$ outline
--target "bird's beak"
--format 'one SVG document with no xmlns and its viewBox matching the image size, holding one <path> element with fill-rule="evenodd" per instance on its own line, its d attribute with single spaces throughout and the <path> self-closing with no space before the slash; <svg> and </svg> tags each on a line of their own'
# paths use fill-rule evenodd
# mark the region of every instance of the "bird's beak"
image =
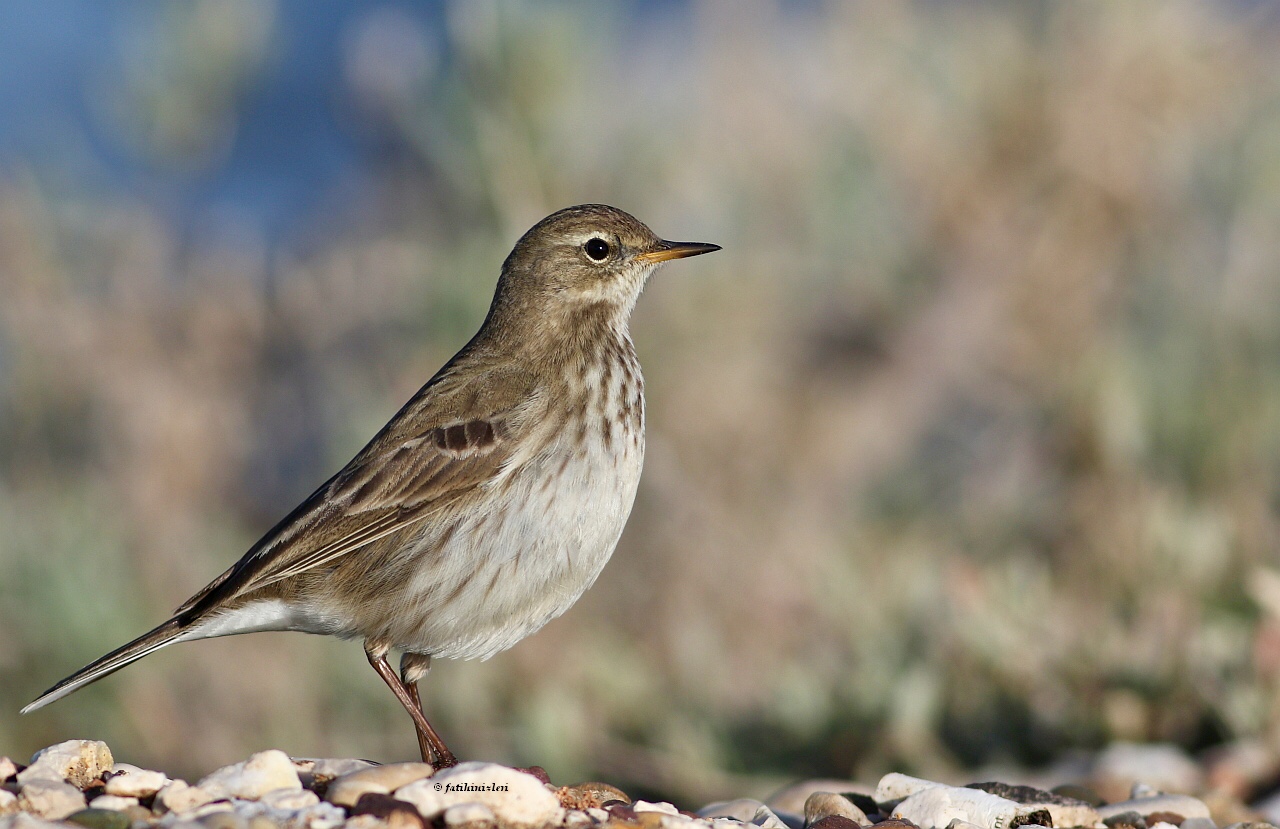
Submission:
<svg viewBox="0 0 1280 829">
<path fill-rule="evenodd" d="M 713 252 L 722 249 L 718 245 L 706 243 L 661 241 L 653 250 L 638 254 L 636 258 L 649 262 L 656 263 Z"/>
</svg>

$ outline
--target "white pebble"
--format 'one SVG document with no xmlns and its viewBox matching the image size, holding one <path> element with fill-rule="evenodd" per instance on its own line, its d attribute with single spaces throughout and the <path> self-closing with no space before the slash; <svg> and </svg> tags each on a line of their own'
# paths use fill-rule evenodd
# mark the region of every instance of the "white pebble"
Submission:
<svg viewBox="0 0 1280 829">
<path fill-rule="evenodd" d="M 112 767 L 113 761 L 110 749 L 103 741 L 71 740 L 42 749 L 34 755 L 28 767 L 18 774 L 18 783 L 25 785 L 27 781 L 39 778 L 68 781 L 80 789 L 86 788 Z"/>
<path fill-rule="evenodd" d="M 44 819 L 25 812 L 20 812 L 0 819 L 0 829 L 66 829 L 66 824 Z"/>
<path fill-rule="evenodd" d="M 347 819 L 344 829 L 385 829 L 387 823 L 381 819 L 369 814 L 362 814 Z"/>
<path fill-rule="evenodd" d="M 789 829 L 786 823 L 775 813 L 767 806 L 762 804 L 749 822 L 749 823 L 762 829 Z"/>
<path fill-rule="evenodd" d="M 182 780 L 173 780 L 160 790 L 156 797 L 156 803 L 165 811 L 181 814 L 192 810 L 217 799 L 213 794 L 197 786 L 192 786 Z"/>
<path fill-rule="evenodd" d="M 138 798 L 151 796 L 156 793 L 169 782 L 169 778 L 161 772 L 148 770 L 126 763 L 116 763 L 112 769 L 112 776 L 106 781 L 105 790 L 107 794 Z"/>
<path fill-rule="evenodd" d="M 660 826 L 664 829 L 706 829 L 710 826 L 710 822 L 703 820 L 690 818 L 684 815 L 675 815 L 663 814 L 660 820 Z"/>
<path fill-rule="evenodd" d="M 431 778 L 414 782 L 395 790 L 395 798 L 414 804 L 424 818 L 431 819 L 457 803 L 483 803 L 491 809 L 500 822 L 515 829 L 523 827 L 538 827 L 563 821 L 564 811 L 557 798 L 534 776 L 495 764 L 470 761 L 440 772 Z"/>
<path fill-rule="evenodd" d="M 197 786 L 217 797 L 232 797 L 255 801 L 269 792 L 281 789 L 301 790 L 302 786 L 296 770 L 292 762 L 284 752 L 277 750 L 268 750 L 253 755 L 246 761 L 219 769 L 201 780 Z"/>
<path fill-rule="evenodd" d="M 139 805 L 139 800 L 137 797 L 125 796 L 121 796 L 110 794 L 104 794 L 95 798 L 89 802 L 89 807 L 114 811 L 122 811 L 130 807 Z"/>
<path fill-rule="evenodd" d="M 733 818 L 716 817 L 704 819 L 709 821 L 713 829 L 742 829 L 744 822 Z"/>
<path fill-rule="evenodd" d="M 735 800 L 714 802 L 705 806 L 696 813 L 700 816 L 706 818 L 728 818 L 745 823 L 751 822 L 754 817 L 764 805 L 761 801 L 748 798 L 740 798 Z"/>
<path fill-rule="evenodd" d="M 1040 804 L 1022 804 L 976 789 L 937 785 L 918 791 L 902 800 L 893 810 L 892 816 L 911 821 L 924 829 L 932 827 L 946 827 L 957 819 L 991 829 L 1010 825 L 1015 819 L 1044 809 Z"/>
<path fill-rule="evenodd" d="M 259 801 L 269 808 L 291 811 L 296 811 L 308 808 L 319 803 L 320 799 L 314 792 L 303 790 L 279 789 L 264 794 Z"/>
<path fill-rule="evenodd" d="M 496 817 L 492 809 L 482 803 L 473 803 L 459 803 L 446 808 L 443 814 L 444 823 L 449 827 L 482 826 L 493 826 L 496 822 Z"/>
<path fill-rule="evenodd" d="M 342 775 L 331 782 L 326 792 L 326 798 L 329 802 L 348 807 L 355 806 L 362 794 L 369 793 L 387 794 L 411 782 L 428 777 L 434 772 L 433 766 L 425 763 L 414 763 L 406 762 L 366 768 Z"/>
<path fill-rule="evenodd" d="M 8 756 L 0 756 L 0 783 L 16 774 L 17 770 L 16 764 Z"/>
<path fill-rule="evenodd" d="M 1216 824 L 1211 818 L 1188 818 L 1180 825 L 1180 829 L 1218 829 Z"/>
<path fill-rule="evenodd" d="M 581 810 L 568 810 L 566 814 L 562 825 L 567 829 L 586 829 L 586 827 L 594 826 L 597 822 L 592 816 L 585 811 Z"/>
<path fill-rule="evenodd" d="M 632 805 L 633 810 L 638 813 L 645 812 L 656 812 L 671 815 L 679 815 L 679 810 L 672 804 L 665 802 L 650 802 L 642 800 L 636 800 Z"/>
<path fill-rule="evenodd" d="M 346 823 L 346 815 L 343 809 L 332 804 L 318 801 L 304 809 L 287 815 L 286 819 L 280 822 L 299 829 L 337 829 Z M 250 829 L 254 829 L 251 821 Z M 283 813 L 275 812 L 276 816 Z"/>
<path fill-rule="evenodd" d="M 212 815 L 232 815 L 235 811 L 235 803 L 231 801 L 213 801 L 197 807 L 182 815 L 182 820 L 194 820 L 198 821 Z"/>
<path fill-rule="evenodd" d="M 24 782 L 18 797 L 20 808 L 43 818 L 54 820 L 60 820 L 75 812 L 85 808 L 85 797 L 75 786 L 68 782 L 41 777 L 37 777 Z"/>
<path fill-rule="evenodd" d="M 18 810 L 18 796 L 4 789 L 0 789 L 0 815 L 8 814 Z"/>
<path fill-rule="evenodd" d="M 914 777 L 894 772 L 887 774 L 881 778 L 874 793 L 873 798 L 879 804 L 889 803 L 902 800 L 918 792 L 944 785 L 936 782 Z"/>
</svg>

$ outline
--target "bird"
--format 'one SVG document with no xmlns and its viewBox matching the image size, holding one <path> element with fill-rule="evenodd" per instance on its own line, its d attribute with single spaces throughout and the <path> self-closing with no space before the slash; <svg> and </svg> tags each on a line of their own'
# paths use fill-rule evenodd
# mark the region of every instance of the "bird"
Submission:
<svg viewBox="0 0 1280 829">
<path fill-rule="evenodd" d="M 643 378 L 628 326 L 632 311 L 650 274 L 664 262 L 721 250 L 717 244 L 664 241 L 631 214 L 605 204 L 583 204 L 559 210 L 538 222 L 519 239 L 504 262 L 489 310 L 478 331 L 346 465 L 264 535 L 237 562 L 180 606 L 167 621 L 62 680 L 21 710 L 26 715 L 171 644 L 258 631 L 294 631 L 362 640 L 367 660 L 413 719 L 422 760 L 442 769 L 458 762 L 425 715 L 418 687 L 435 659 L 486 659 L 507 649 L 565 612 L 594 583 L 616 547 L 634 502 L 643 465 L 645 413 Z M 402 654 L 398 676 L 387 658 L 392 649 Z"/>
</svg>

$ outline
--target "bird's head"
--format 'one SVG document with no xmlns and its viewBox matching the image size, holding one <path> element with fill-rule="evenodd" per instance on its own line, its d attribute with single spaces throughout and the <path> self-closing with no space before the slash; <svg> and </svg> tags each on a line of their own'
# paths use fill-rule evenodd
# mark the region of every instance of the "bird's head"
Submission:
<svg viewBox="0 0 1280 829">
<path fill-rule="evenodd" d="M 720 250 L 715 244 L 664 241 L 644 224 L 626 212 L 606 205 L 587 204 L 562 209 L 540 221 L 521 237 L 504 264 L 499 293 L 506 291 L 527 297 L 537 297 L 565 309 L 604 305 L 624 318 L 629 314 L 650 273 L 662 262 Z"/>
</svg>

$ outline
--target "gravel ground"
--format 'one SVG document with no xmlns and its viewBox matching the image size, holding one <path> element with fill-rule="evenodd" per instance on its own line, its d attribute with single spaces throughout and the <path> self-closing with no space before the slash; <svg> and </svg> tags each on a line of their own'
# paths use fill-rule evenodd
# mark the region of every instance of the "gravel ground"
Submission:
<svg viewBox="0 0 1280 829">
<path fill-rule="evenodd" d="M 115 760 L 105 742 L 73 740 L 42 749 L 26 765 L 0 756 L 0 829 L 38 829 L 46 825 L 87 829 L 172 829 L 339 829 L 588 829 L 599 826 L 639 829 L 851 829 L 871 825 L 887 829 L 1017 829 L 1021 827 L 1091 827 L 1105 829 L 1268 829 L 1280 813 L 1280 797 L 1255 796 L 1274 782 L 1276 765 L 1247 747 L 1221 753 L 1210 763 L 1197 763 L 1174 747 L 1118 744 L 1076 766 L 1080 782 L 1057 785 L 1052 790 L 996 781 L 957 786 L 891 773 L 872 785 L 856 781 L 814 780 L 795 783 L 764 801 L 744 799 L 707 804 L 692 812 L 669 803 L 635 800 L 607 782 L 555 786 L 540 768 L 520 769 L 474 761 L 438 772 L 425 763 L 374 764 L 361 760 L 293 758 L 271 749 L 213 772 L 194 784 Z"/>
</svg>

